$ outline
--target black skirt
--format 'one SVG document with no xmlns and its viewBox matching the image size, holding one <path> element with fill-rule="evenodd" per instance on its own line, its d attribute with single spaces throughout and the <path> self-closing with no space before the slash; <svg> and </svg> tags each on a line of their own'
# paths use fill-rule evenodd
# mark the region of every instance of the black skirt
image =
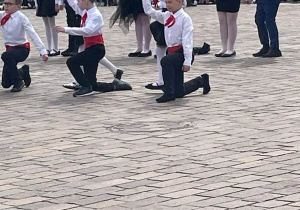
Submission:
<svg viewBox="0 0 300 210">
<path fill-rule="evenodd" d="M 52 17 L 57 15 L 57 12 L 55 10 L 55 0 L 37 0 L 37 7 L 36 16 L 41 17 Z"/>
<path fill-rule="evenodd" d="M 217 11 L 222 12 L 226 12 L 235 13 L 239 11 L 240 5 L 240 0 L 218 0 L 216 1 Z"/>
<path fill-rule="evenodd" d="M 129 27 L 132 23 L 132 22 L 136 20 L 139 14 L 144 14 L 144 12 L 142 4 L 142 0 L 119 0 L 117 7 L 117 9 L 110 19 L 110 23 L 109 27 L 111 28 L 117 21 L 119 22 L 119 26 L 126 35 L 129 31 Z"/>
</svg>

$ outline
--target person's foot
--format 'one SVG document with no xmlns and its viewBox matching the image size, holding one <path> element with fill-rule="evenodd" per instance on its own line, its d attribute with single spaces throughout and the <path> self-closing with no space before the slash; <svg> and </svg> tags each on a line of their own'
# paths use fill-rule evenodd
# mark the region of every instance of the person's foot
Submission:
<svg viewBox="0 0 300 210">
<path fill-rule="evenodd" d="M 58 50 L 53 49 L 53 51 L 52 49 L 48 55 L 51 56 L 55 56 L 60 55 L 60 51 Z"/>
<path fill-rule="evenodd" d="M 261 57 L 269 52 L 270 48 L 268 47 L 263 47 L 259 52 L 252 54 L 254 57 Z"/>
<path fill-rule="evenodd" d="M 232 57 L 236 55 L 236 51 L 230 52 L 227 51 L 220 56 L 222 57 Z"/>
<path fill-rule="evenodd" d="M 144 87 L 151 90 L 162 90 L 164 86 L 165 85 L 158 85 L 158 83 L 152 83 L 148 84 Z"/>
<path fill-rule="evenodd" d="M 65 88 L 75 90 L 79 90 L 81 87 L 77 82 L 73 81 L 73 82 L 67 84 L 61 85 Z"/>
<path fill-rule="evenodd" d="M 11 88 L 11 92 L 18 92 L 22 90 L 22 89 L 25 85 L 26 84 L 22 81 L 24 80 L 20 80 L 16 82 L 15 83 L 12 89 Z"/>
<path fill-rule="evenodd" d="M 208 94 L 210 91 L 211 90 L 209 82 L 209 75 L 207 74 L 203 74 L 201 75 L 202 79 L 203 93 L 204 94 Z"/>
<path fill-rule="evenodd" d="M 75 97 L 80 96 L 86 96 L 91 95 L 93 94 L 93 90 L 91 86 L 87 87 L 80 87 L 80 89 L 73 93 L 74 98 Z"/>
<path fill-rule="evenodd" d="M 29 67 L 28 65 L 24 65 L 21 67 L 23 71 L 23 79 L 26 87 L 29 87 L 31 83 L 31 77 L 29 71 Z"/>
<path fill-rule="evenodd" d="M 137 51 L 135 52 L 130 53 L 129 52 L 128 57 L 138 57 L 141 52 L 142 51 Z"/>
<path fill-rule="evenodd" d="M 171 101 L 174 101 L 175 100 L 175 96 L 174 95 L 164 94 L 160 97 L 161 98 L 156 99 L 157 103 L 163 103 Z"/>
<path fill-rule="evenodd" d="M 115 78 L 112 83 L 114 86 L 116 91 L 125 90 L 132 90 L 132 88 L 130 84 L 126 82 L 120 80 L 116 78 Z"/>
<path fill-rule="evenodd" d="M 225 50 L 220 50 L 219 52 L 215 54 L 215 57 L 222 57 L 222 55 L 227 51 Z"/>
<path fill-rule="evenodd" d="M 147 52 L 146 53 L 142 52 L 137 56 L 139 57 L 145 57 L 152 56 L 152 51 L 151 50 Z"/>
<path fill-rule="evenodd" d="M 281 51 L 278 49 L 275 50 L 274 48 L 273 50 L 271 50 L 266 54 L 265 54 L 261 57 L 265 58 L 280 57 L 282 56 Z"/>
<path fill-rule="evenodd" d="M 116 73 L 115 78 L 121 80 L 122 74 L 123 76 L 123 71 L 121 69 L 117 69 Z"/>
<path fill-rule="evenodd" d="M 73 50 L 69 48 L 68 49 L 62 52 L 61 55 L 64 56 L 72 56 L 70 54 Z"/>
</svg>

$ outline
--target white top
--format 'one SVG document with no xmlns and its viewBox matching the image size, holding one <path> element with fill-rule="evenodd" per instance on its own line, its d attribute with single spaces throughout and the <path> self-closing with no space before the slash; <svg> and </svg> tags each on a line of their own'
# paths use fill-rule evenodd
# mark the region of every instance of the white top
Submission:
<svg viewBox="0 0 300 210">
<path fill-rule="evenodd" d="M 159 0 L 158 4 L 159 8 L 164 9 L 162 8 L 167 8 L 166 5 L 165 0 Z"/>
<path fill-rule="evenodd" d="M 64 28 L 66 33 L 70 34 L 70 35 L 87 37 L 94 36 L 102 34 L 102 30 L 100 29 L 104 26 L 103 18 L 100 12 L 97 8 L 96 6 L 95 6 L 88 10 L 81 10 L 77 4 L 77 1 L 71 0 L 67 0 L 69 4 L 73 9 L 76 13 L 82 16 L 87 12 L 87 18 L 85 24 L 85 26 L 81 27 L 66 27 Z"/>
<path fill-rule="evenodd" d="M 2 26 L 2 29 L 4 40 L 5 45 L 14 46 L 20 45 L 24 44 L 28 42 L 26 35 L 27 34 L 31 39 L 41 55 L 43 55 L 47 54 L 47 52 L 44 45 L 36 32 L 26 16 L 22 13 L 19 11 L 14 12 L 16 13 L 11 14 L 11 16 L 7 22 Z M 0 12 L 0 19 L 2 19 L 6 14 L 5 12 Z"/>
<path fill-rule="evenodd" d="M 163 9 L 161 8 L 167 8 L 165 0 L 159 0 L 158 4 L 159 8 Z M 185 0 L 183 2 L 183 7 L 186 7 L 187 3 L 187 1 Z"/>
<path fill-rule="evenodd" d="M 163 24 L 165 24 L 167 19 L 172 15 L 174 16 L 176 20 L 175 24 L 171 27 L 165 27 L 164 33 L 167 46 L 169 47 L 181 45 L 183 46 L 184 55 L 185 61 L 184 60 L 184 65 L 189 66 L 191 66 L 192 59 L 193 43 L 193 32 L 194 28 L 190 16 L 182 9 L 181 9 L 174 14 L 173 13 L 168 11 L 164 12 L 158 11 L 152 8 L 150 1 L 151 0 L 143 0 L 143 6 L 145 13 L 155 19 L 159 22 Z"/>
</svg>

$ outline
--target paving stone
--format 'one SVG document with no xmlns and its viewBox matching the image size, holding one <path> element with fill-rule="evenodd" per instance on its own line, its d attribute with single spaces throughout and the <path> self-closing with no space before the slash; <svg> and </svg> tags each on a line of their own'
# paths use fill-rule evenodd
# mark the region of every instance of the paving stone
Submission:
<svg viewBox="0 0 300 210">
<path fill-rule="evenodd" d="M 299 88 L 300 44 L 297 18 L 290 18 L 299 16 L 300 4 L 281 3 L 277 18 L 283 57 L 271 59 L 254 58 L 251 54 L 261 49 L 254 18 L 256 4 L 241 5 L 238 21 L 238 34 L 235 46 L 238 55 L 231 58 L 217 58 L 213 55 L 221 48 L 216 5 L 200 5 L 184 9 L 192 17 L 194 28 L 194 46 L 201 46 L 204 41 L 211 45 L 211 52 L 206 55 L 196 56 L 191 71 L 184 74 L 186 81 L 207 72 L 210 76 L 212 91 L 204 96 L 201 89 L 185 97 L 166 104 L 158 104 L 154 101 L 163 93 L 144 89 L 145 84 L 155 81 L 157 76 L 156 61 L 153 57 L 141 58 L 128 58 L 127 54 L 135 50 L 136 42 L 134 23 L 130 26 L 130 32 L 126 37 L 117 25 L 109 29 L 109 20 L 117 7 L 98 7 L 104 18 L 103 34 L 105 40 L 106 56 L 114 65 L 125 71 L 122 79 L 133 85 L 133 90 L 107 93 L 97 93 L 90 97 L 74 98 L 70 90 L 63 89 L 61 85 L 74 80 L 65 64 L 68 58 L 60 56 L 52 57 L 45 64 L 41 59 L 34 45 L 26 62 L 19 63 L 19 67 L 25 63 L 30 65 L 32 85 L 15 94 L 4 88 L 0 89 L 1 106 L 0 113 L 0 209 L 9 210 L 44 209 L 107 210 L 215 210 L 236 209 L 241 210 L 300 209 L 299 196 L 300 190 L 300 151 L 299 129 L 300 103 Z M 35 10 L 23 9 L 23 13 L 29 18 L 44 43 L 46 39 L 43 21 L 35 16 Z M 99 82 L 111 82 L 113 77 L 110 71 L 99 64 L 97 76 Z M 59 33 L 59 47 L 61 51 L 67 49 L 68 35 Z M 66 26 L 66 11 L 60 11 L 56 18 L 56 25 Z M 152 40 L 151 49 L 154 54 L 156 45 Z M 1 44 L 4 37 L 0 36 Z"/>
</svg>

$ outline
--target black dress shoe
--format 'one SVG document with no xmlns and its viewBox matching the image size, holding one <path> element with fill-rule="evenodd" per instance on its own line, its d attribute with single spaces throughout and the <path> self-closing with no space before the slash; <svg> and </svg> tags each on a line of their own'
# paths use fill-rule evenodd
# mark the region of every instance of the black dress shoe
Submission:
<svg viewBox="0 0 300 210">
<path fill-rule="evenodd" d="M 204 94 L 208 94 L 210 91 L 211 90 L 209 82 L 209 75 L 207 74 L 203 74 L 201 75 L 202 79 L 203 93 Z"/>
<path fill-rule="evenodd" d="M 140 57 L 145 57 L 152 56 L 152 51 L 150 50 L 149 52 L 145 53 L 141 53 L 137 56 Z"/>
<path fill-rule="evenodd" d="M 236 55 L 236 53 L 234 50 L 233 52 L 229 54 L 225 53 L 220 56 L 222 57 L 231 57 Z"/>
<path fill-rule="evenodd" d="M 78 90 L 82 87 L 76 82 L 70 82 L 72 83 L 62 85 L 64 88 L 74 90 Z"/>
<path fill-rule="evenodd" d="M 132 90 L 132 88 L 130 84 L 128 83 L 115 78 L 113 82 L 112 83 L 114 86 L 116 91 L 125 90 Z"/>
<path fill-rule="evenodd" d="M 48 55 L 49 56 L 55 56 L 60 55 L 60 51 L 58 50 L 53 49 Z"/>
<path fill-rule="evenodd" d="M 133 53 L 129 53 L 128 56 L 131 57 L 138 57 L 141 52 L 131 52 Z"/>
<path fill-rule="evenodd" d="M 23 81 L 24 80 L 22 80 L 15 82 L 15 83 L 12 89 L 11 88 L 11 92 L 17 92 L 21 91 L 25 84 Z"/>
<path fill-rule="evenodd" d="M 174 101 L 175 100 L 175 96 L 174 95 L 164 94 L 160 97 L 161 98 L 156 99 L 157 103 L 164 103 L 170 101 Z"/>
<path fill-rule="evenodd" d="M 117 79 L 121 80 L 121 79 L 123 72 L 122 70 L 118 69 L 117 70 L 115 77 Z"/>
<path fill-rule="evenodd" d="M 23 79 L 26 87 L 29 87 L 31 83 L 31 77 L 29 71 L 29 67 L 28 65 L 24 65 L 22 66 L 23 74 Z"/>
<path fill-rule="evenodd" d="M 72 56 L 70 54 L 73 50 L 68 48 L 68 49 L 62 52 L 61 55 L 64 56 Z"/>
<path fill-rule="evenodd" d="M 252 54 L 254 57 L 261 57 L 269 52 L 270 48 L 268 47 L 263 47 L 259 52 Z"/>
<path fill-rule="evenodd" d="M 223 57 L 221 56 L 225 53 L 217 53 L 216 52 L 215 57 Z"/>
<path fill-rule="evenodd" d="M 282 56 L 281 51 L 278 49 L 274 50 L 270 50 L 267 54 L 265 54 L 261 57 L 265 58 L 280 57 Z"/>
<path fill-rule="evenodd" d="M 151 90 L 162 90 L 164 87 L 164 85 L 158 85 L 159 84 L 155 83 L 157 85 L 154 85 L 152 83 L 148 84 L 144 87 Z"/>
<path fill-rule="evenodd" d="M 206 43 L 204 43 L 202 47 L 195 47 L 193 48 L 193 52 L 195 55 L 199 55 L 206 54 L 210 51 L 210 45 Z"/>
</svg>

